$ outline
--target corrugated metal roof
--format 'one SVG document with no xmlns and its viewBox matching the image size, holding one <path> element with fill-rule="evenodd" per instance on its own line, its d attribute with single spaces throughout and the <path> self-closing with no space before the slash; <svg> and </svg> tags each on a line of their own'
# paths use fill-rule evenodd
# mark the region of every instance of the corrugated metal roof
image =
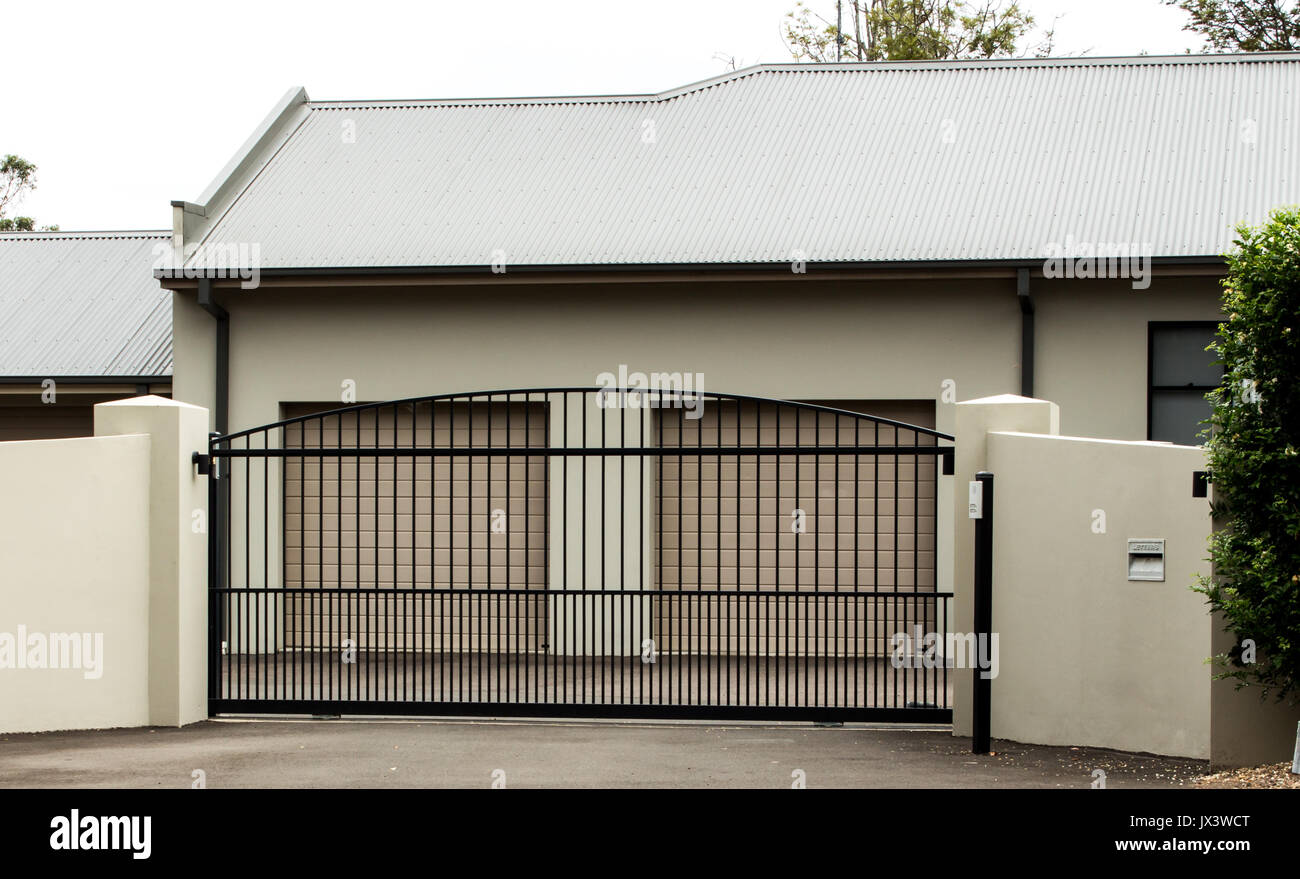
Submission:
<svg viewBox="0 0 1300 879">
<path fill-rule="evenodd" d="M 1271 208 L 1300 200 L 1300 52 L 1275 54 L 957 62 L 761 66 L 654 96 L 307 103 L 286 116 L 288 135 L 266 146 L 226 206 L 210 206 L 201 234 L 206 245 L 257 244 L 261 267 L 483 266 L 502 253 L 508 265 L 732 263 L 815 261 L 1036 260 L 1052 242 L 1135 243 L 1154 256 L 1215 256 L 1230 249 L 1235 224 L 1262 220 Z"/>
<path fill-rule="evenodd" d="M 0 233 L 0 376 L 93 376 L 134 377 L 171 375 L 173 366 L 171 292 L 160 288 L 152 273 L 160 242 L 169 247 L 170 233 L 163 231 L 131 232 Z"/>
</svg>

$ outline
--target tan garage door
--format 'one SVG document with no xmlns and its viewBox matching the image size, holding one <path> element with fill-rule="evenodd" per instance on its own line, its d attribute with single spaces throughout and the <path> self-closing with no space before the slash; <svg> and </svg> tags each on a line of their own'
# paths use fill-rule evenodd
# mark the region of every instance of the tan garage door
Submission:
<svg viewBox="0 0 1300 879">
<path fill-rule="evenodd" d="M 662 651 L 782 654 L 814 648 L 823 655 L 856 656 L 887 654 L 890 636 L 918 624 L 933 632 L 935 608 L 932 600 L 910 600 L 908 596 L 935 591 L 935 498 L 937 460 L 934 456 L 801 454 L 786 456 L 662 457 L 659 472 L 656 560 L 659 589 L 666 594 L 655 601 L 654 623 Z M 702 417 L 694 421 L 671 409 L 660 413 L 657 444 L 665 448 L 709 446 L 934 446 L 934 438 L 908 429 L 806 409 L 726 400 L 706 406 Z M 933 401 L 826 401 L 820 404 L 932 428 L 934 421 Z M 887 591 L 885 598 L 807 598 L 813 593 Z M 758 600 L 727 596 L 754 589 L 772 593 Z M 791 527 L 801 520 L 802 534 Z"/>
<path fill-rule="evenodd" d="M 286 607 L 286 645 L 291 648 L 337 646 L 343 637 L 353 638 L 358 649 L 470 651 L 480 649 L 539 650 L 546 632 L 546 409 L 544 403 L 484 402 L 402 404 L 310 419 L 285 429 L 284 441 L 287 448 L 532 447 L 540 454 L 493 457 L 286 457 L 284 472 L 285 586 L 319 590 L 320 594 L 288 600 Z M 285 404 L 285 418 L 337 409 L 331 404 Z M 373 593 L 341 593 L 339 589 L 376 589 Z M 499 594 L 506 590 L 535 592 L 539 595 Z M 457 594 L 435 594 L 432 590 L 455 589 Z"/>
</svg>

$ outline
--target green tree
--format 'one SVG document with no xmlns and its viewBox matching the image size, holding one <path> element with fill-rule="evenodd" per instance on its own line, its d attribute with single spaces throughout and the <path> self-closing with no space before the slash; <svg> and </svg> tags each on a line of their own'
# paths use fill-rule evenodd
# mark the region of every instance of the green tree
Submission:
<svg viewBox="0 0 1300 879">
<path fill-rule="evenodd" d="M 1207 596 L 1211 608 L 1222 613 L 1238 644 L 1218 660 L 1222 676 L 1262 688 L 1262 694 L 1300 701 L 1300 208 L 1278 210 L 1259 228 L 1239 227 L 1235 251 L 1229 255 L 1223 302 L 1226 317 L 1213 345 L 1225 367 L 1224 385 L 1209 395 L 1214 407 L 1208 444 L 1210 477 L 1215 489 L 1215 514 L 1224 526 L 1210 540 L 1215 575 L 1194 588 Z"/>
<path fill-rule="evenodd" d="M 1187 12 L 1191 19 L 1183 29 L 1201 34 L 1205 38 L 1208 49 L 1247 52 L 1300 50 L 1300 0 L 1164 0 L 1166 5 L 1174 5 Z"/>
<path fill-rule="evenodd" d="M 9 218 L 4 215 L 11 206 L 16 206 L 26 194 L 36 188 L 36 165 L 16 155 L 8 154 L 0 162 L 0 231 L 34 231 L 36 227 L 35 219 L 29 217 L 21 216 Z M 44 226 L 42 231 L 58 231 L 58 226 Z"/>
<path fill-rule="evenodd" d="M 796 59 L 816 62 L 985 58 L 1016 56 L 1021 39 L 1032 30 L 1034 19 L 1015 2 L 1006 3 L 995 0 L 976 2 L 936 0 L 844 0 L 829 10 L 829 17 L 816 13 L 800 1 L 788 15 L 782 31 L 787 47 Z M 1053 34 L 1049 30 L 1036 50 L 1039 55 L 1050 54 Z"/>
</svg>

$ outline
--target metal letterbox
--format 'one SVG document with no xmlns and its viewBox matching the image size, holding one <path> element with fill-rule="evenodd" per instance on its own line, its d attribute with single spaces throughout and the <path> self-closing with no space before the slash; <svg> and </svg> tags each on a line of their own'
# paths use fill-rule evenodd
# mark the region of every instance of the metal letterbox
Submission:
<svg viewBox="0 0 1300 879">
<path fill-rule="evenodd" d="M 1165 578 L 1165 539 L 1135 539 L 1129 538 L 1128 543 L 1128 581 L 1154 581 L 1163 582 Z"/>
</svg>

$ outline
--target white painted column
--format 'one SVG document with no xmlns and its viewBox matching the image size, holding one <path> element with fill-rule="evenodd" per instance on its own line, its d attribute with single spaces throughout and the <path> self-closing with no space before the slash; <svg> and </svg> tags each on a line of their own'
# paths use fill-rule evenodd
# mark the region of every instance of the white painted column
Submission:
<svg viewBox="0 0 1300 879">
<path fill-rule="evenodd" d="M 954 433 L 955 441 L 954 496 L 951 502 L 954 547 L 952 563 L 954 600 L 948 616 L 951 631 L 973 632 L 974 522 L 968 517 L 966 485 L 987 465 L 987 436 L 990 431 L 1007 431 L 1059 435 L 1059 407 L 1052 402 L 1013 395 L 1000 395 L 957 403 Z M 970 674 L 957 674 L 953 689 L 953 734 L 966 737 L 971 734 L 973 692 Z"/>
<path fill-rule="evenodd" d="M 203 408 L 155 396 L 145 396 L 95 405 L 95 436 L 147 434 L 151 438 L 149 476 L 149 724 L 179 726 L 207 718 L 207 626 L 208 622 L 207 567 L 207 476 L 199 476 L 192 461 L 193 452 L 207 453 L 208 411 Z"/>
<path fill-rule="evenodd" d="M 623 590 L 653 589 L 653 477 L 656 459 L 633 456 L 552 456 L 549 461 L 550 507 L 550 590 L 578 590 L 591 595 L 553 595 L 550 604 L 550 652 L 570 656 L 639 656 L 644 639 L 650 638 L 650 599 L 645 596 L 619 596 Z M 550 395 L 550 433 L 552 449 L 640 447 L 642 418 L 648 445 L 652 432 L 653 412 L 613 404 L 608 408 L 599 407 L 595 394 L 569 393 L 566 407 L 563 393 Z"/>
</svg>

